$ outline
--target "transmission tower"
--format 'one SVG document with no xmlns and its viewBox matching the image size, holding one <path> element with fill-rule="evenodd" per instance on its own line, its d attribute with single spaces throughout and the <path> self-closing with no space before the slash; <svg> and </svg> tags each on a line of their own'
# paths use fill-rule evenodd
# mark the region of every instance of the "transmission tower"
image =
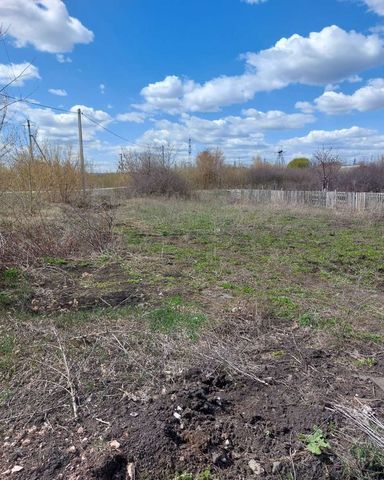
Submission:
<svg viewBox="0 0 384 480">
<path fill-rule="evenodd" d="M 281 167 L 284 167 L 285 165 L 285 158 L 284 153 L 285 153 L 283 149 L 279 149 L 277 152 L 277 160 L 276 164 Z"/>
</svg>

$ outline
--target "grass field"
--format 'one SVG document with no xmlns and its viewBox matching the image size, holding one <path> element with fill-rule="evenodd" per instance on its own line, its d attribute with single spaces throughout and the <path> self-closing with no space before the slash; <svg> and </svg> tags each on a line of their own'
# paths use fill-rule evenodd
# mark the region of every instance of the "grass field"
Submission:
<svg viewBox="0 0 384 480">
<path fill-rule="evenodd" d="M 130 200 L 118 206 L 110 244 L 101 250 L 62 256 L 43 255 L 29 266 L 9 264 L 0 271 L 0 379 L 1 433 L 5 441 L 0 456 L 0 471 L 22 466 L 17 478 L 34 479 L 128 478 L 134 467 L 138 479 L 237 479 L 258 477 L 284 479 L 318 478 L 369 479 L 384 478 L 383 450 L 362 429 L 333 407 L 336 403 L 357 412 L 364 408 L 383 419 L 384 393 L 373 380 L 384 375 L 384 219 L 322 210 L 276 209 L 214 201 L 208 202 L 155 199 Z"/>
</svg>

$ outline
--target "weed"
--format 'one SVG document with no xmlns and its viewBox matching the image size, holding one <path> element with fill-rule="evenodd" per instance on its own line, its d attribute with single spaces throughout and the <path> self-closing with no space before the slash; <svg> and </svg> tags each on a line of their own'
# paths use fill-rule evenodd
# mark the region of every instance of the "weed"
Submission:
<svg viewBox="0 0 384 480">
<path fill-rule="evenodd" d="M 361 472 L 382 474 L 384 467 L 384 456 L 383 452 L 378 449 L 371 444 L 357 444 L 352 447 L 350 452 L 356 463 L 355 469 Z M 363 477 L 366 478 L 372 478 L 370 477 Z M 375 476 L 374 478 L 380 478 Z"/>
<path fill-rule="evenodd" d="M 19 268 L 15 267 L 11 267 L 4 270 L 2 274 L 2 277 L 6 284 L 13 284 L 18 281 L 21 277 L 22 276 L 22 272 Z"/>
<path fill-rule="evenodd" d="M 283 351 L 275 351 L 271 353 L 272 357 L 276 358 L 277 359 L 282 358 L 287 354 Z"/>
<path fill-rule="evenodd" d="M 196 480 L 212 480 L 212 475 L 210 470 L 208 469 L 206 469 L 197 476 Z"/>
<path fill-rule="evenodd" d="M 62 258 L 50 257 L 44 257 L 43 260 L 47 265 L 60 266 L 66 265 L 68 264 L 68 260 Z"/>
<path fill-rule="evenodd" d="M 311 434 L 300 434 L 299 439 L 305 444 L 308 451 L 315 455 L 321 455 L 324 449 L 330 448 L 330 444 L 326 440 L 323 431 L 319 427 L 315 427 Z"/>
<path fill-rule="evenodd" d="M 376 365 L 377 363 L 376 359 L 372 358 L 363 358 L 356 360 L 356 365 L 359 367 L 366 367 L 370 368 Z"/>
</svg>

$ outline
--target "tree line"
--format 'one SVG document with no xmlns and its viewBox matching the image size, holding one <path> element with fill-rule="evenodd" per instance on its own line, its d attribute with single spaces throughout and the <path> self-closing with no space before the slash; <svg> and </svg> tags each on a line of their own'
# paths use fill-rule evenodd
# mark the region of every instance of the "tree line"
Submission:
<svg viewBox="0 0 384 480">
<path fill-rule="evenodd" d="M 118 172 L 126 175 L 127 182 L 138 194 L 171 194 L 178 193 L 182 194 L 195 189 L 246 188 L 269 189 L 302 190 L 323 190 L 384 192 L 384 157 L 368 163 L 363 162 L 346 167 L 342 163 L 340 159 L 331 149 L 320 149 L 316 151 L 311 159 L 305 158 L 295 158 L 285 166 L 270 164 L 258 156 L 254 157 L 250 165 L 236 165 L 228 163 L 221 149 L 205 150 L 197 155 L 193 164 L 180 166 L 176 161 L 176 156 L 172 147 L 149 147 L 145 152 L 138 152 L 132 149 L 123 151 L 118 168 Z"/>
</svg>

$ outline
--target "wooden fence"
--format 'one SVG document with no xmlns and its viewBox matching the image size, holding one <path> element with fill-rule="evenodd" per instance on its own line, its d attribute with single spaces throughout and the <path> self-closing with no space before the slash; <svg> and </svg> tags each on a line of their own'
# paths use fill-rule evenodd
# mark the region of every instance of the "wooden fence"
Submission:
<svg viewBox="0 0 384 480">
<path fill-rule="evenodd" d="M 220 198 L 230 201 L 248 202 L 256 204 L 285 205 L 303 205 L 335 209 L 348 209 L 352 211 L 363 211 L 368 210 L 375 211 L 384 211 L 384 193 L 359 192 L 313 191 L 293 191 L 271 190 L 239 189 L 217 190 L 201 191 L 197 192 L 200 199 L 206 201 L 213 197 Z M 97 188 L 88 190 L 87 194 L 99 202 L 104 201 L 118 201 L 132 196 L 132 192 L 128 189 L 124 187 L 113 187 L 111 188 Z M 26 192 L 5 192 L 0 194 L 0 206 L 8 204 L 9 205 L 21 200 L 28 203 L 30 200 L 30 193 Z M 54 192 L 45 192 L 42 198 L 46 196 L 48 200 Z M 39 192 L 32 192 L 34 196 Z"/>
<path fill-rule="evenodd" d="M 335 209 L 348 209 L 354 211 L 375 210 L 384 211 L 384 193 L 352 192 L 320 191 L 294 191 L 272 190 L 263 190 L 245 189 L 243 190 L 225 190 L 215 191 L 216 195 L 223 198 L 234 201 L 241 201 L 255 203 L 277 205 L 306 205 L 314 207 L 319 207 Z M 203 192 L 202 199 L 207 192 Z"/>
</svg>

